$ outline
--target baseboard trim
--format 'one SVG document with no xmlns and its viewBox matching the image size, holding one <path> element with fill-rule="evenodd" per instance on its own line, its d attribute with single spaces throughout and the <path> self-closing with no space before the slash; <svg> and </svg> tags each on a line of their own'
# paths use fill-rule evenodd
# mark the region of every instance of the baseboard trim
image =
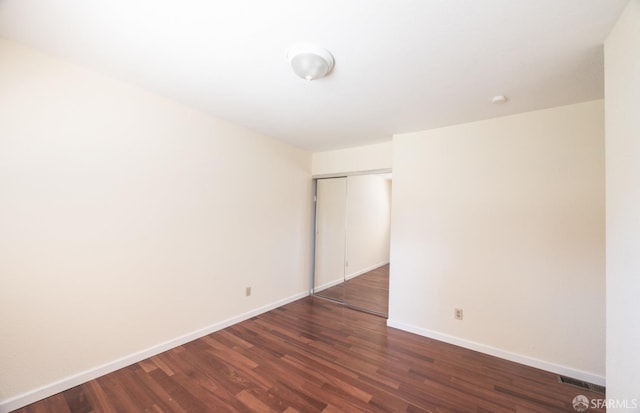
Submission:
<svg viewBox="0 0 640 413">
<path fill-rule="evenodd" d="M 340 284 L 344 282 L 345 281 L 341 278 L 324 284 L 318 287 L 316 287 L 313 291 L 314 293 L 318 293 L 319 292 L 327 289 Z"/>
<path fill-rule="evenodd" d="M 277 301 L 225 320 L 159 344 L 76 374 L 0 402 L 0 413 L 7 413 L 89 381 L 138 362 L 194 340 L 256 316 L 307 296 L 309 292 L 303 292 Z"/>
<path fill-rule="evenodd" d="M 365 268 L 357 271 L 353 273 L 346 275 L 345 279 L 349 280 L 358 276 L 374 270 L 383 266 L 389 264 L 389 261 L 384 261 Z"/>
<path fill-rule="evenodd" d="M 422 336 L 480 352 L 511 361 L 557 374 L 563 375 L 599 385 L 606 386 L 606 378 L 596 374 L 554 363 L 549 362 L 520 354 L 511 352 L 473 341 L 426 329 L 412 325 L 388 319 L 387 326 L 395 328 Z"/>
<path fill-rule="evenodd" d="M 365 268 L 345 276 L 346 280 L 349 280 L 358 276 L 374 270 L 383 266 L 389 264 L 389 261 L 385 261 Z M 341 279 L 334 280 L 317 287 L 312 292 L 317 293 L 332 287 L 340 284 L 344 282 L 344 279 L 340 278 Z"/>
</svg>

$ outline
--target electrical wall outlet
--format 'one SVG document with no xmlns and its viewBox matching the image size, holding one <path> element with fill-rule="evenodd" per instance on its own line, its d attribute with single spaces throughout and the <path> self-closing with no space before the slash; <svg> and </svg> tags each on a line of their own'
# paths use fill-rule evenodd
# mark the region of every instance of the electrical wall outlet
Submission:
<svg viewBox="0 0 640 413">
<path fill-rule="evenodd" d="M 463 320 L 463 309 L 457 308 L 455 308 L 454 311 L 454 318 L 457 320 Z"/>
<path fill-rule="evenodd" d="M 248 286 L 250 287 L 246 287 L 245 292 L 245 296 L 251 296 L 252 291 L 252 287 Z"/>
</svg>

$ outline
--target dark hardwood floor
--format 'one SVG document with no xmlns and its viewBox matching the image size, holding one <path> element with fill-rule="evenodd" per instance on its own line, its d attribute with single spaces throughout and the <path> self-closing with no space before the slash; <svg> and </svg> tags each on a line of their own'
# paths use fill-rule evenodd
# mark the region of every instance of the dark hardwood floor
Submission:
<svg viewBox="0 0 640 413">
<path fill-rule="evenodd" d="M 18 410 L 22 413 L 51 412 L 62 413 L 121 412 L 352 412 L 513 413 L 574 412 L 571 403 L 574 396 L 603 397 L 559 382 L 553 374 L 387 327 L 385 319 L 321 299 L 308 297 L 240 323 Z"/>
<path fill-rule="evenodd" d="M 316 294 L 319 296 L 336 300 L 347 304 L 356 308 L 368 310 L 381 315 L 388 315 L 389 279 L 389 265 L 385 265 L 351 279 L 345 282 L 322 291 Z"/>
</svg>

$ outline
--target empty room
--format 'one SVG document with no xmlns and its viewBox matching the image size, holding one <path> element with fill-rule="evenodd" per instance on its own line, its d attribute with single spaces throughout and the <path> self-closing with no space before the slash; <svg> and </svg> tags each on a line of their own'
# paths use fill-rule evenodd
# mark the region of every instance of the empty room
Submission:
<svg viewBox="0 0 640 413">
<path fill-rule="evenodd" d="M 640 0 L 504 0 L 182 1 L 0 0 L 0 413 L 182 412 L 408 412 L 451 413 L 640 412 Z"/>
</svg>

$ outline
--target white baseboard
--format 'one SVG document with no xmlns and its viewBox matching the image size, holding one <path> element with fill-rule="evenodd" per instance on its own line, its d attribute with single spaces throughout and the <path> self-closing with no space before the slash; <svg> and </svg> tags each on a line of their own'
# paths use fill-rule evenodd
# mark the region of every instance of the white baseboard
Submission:
<svg viewBox="0 0 640 413">
<path fill-rule="evenodd" d="M 434 331 L 408 324 L 388 319 L 387 326 L 395 328 L 440 341 L 480 352 L 528 366 L 592 383 L 604 386 L 606 385 L 606 377 L 581 370 L 519 354 L 511 352 L 483 344 Z"/>
<path fill-rule="evenodd" d="M 357 271 L 353 273 L 346 275 L 346 280 L 349 280 L 363 274 L 381 267 L 385 265 L 389 264 L 389 261 L 385 261 L 365 268 Z M 344 280 L 341 278 L 336 280 L 329 282 L 317 287 L 312 292 L 317 293 L 337 285 L 341 284 Z"/>
<path fill-rule="evenodd" d="M 135 363 L 212 333 L 256 316 L 263 313 L 308 296 L 309 292 L 303 292 L 269 304 L 209 326 L 175 338 L 99 366 L 95 367 L 8 399 L 0 401 L 0 413 L 7 413 L 89 381 Z"/>
<path fill-rule="evenodd" d="M 383 266 L 389 264 L 389 261 L 384 261 L 362 269 L 346 275 L 346 279 L 348 280 L 354 278 L 358 276 L 374 270 Z"/>
<path fill-rule="evenodd" d="M 324 284 L 313 289 L 313 292 L 316 293 L 327 289 L 340 284 L 344 281 L 342 278 Z"/>
</svg>

